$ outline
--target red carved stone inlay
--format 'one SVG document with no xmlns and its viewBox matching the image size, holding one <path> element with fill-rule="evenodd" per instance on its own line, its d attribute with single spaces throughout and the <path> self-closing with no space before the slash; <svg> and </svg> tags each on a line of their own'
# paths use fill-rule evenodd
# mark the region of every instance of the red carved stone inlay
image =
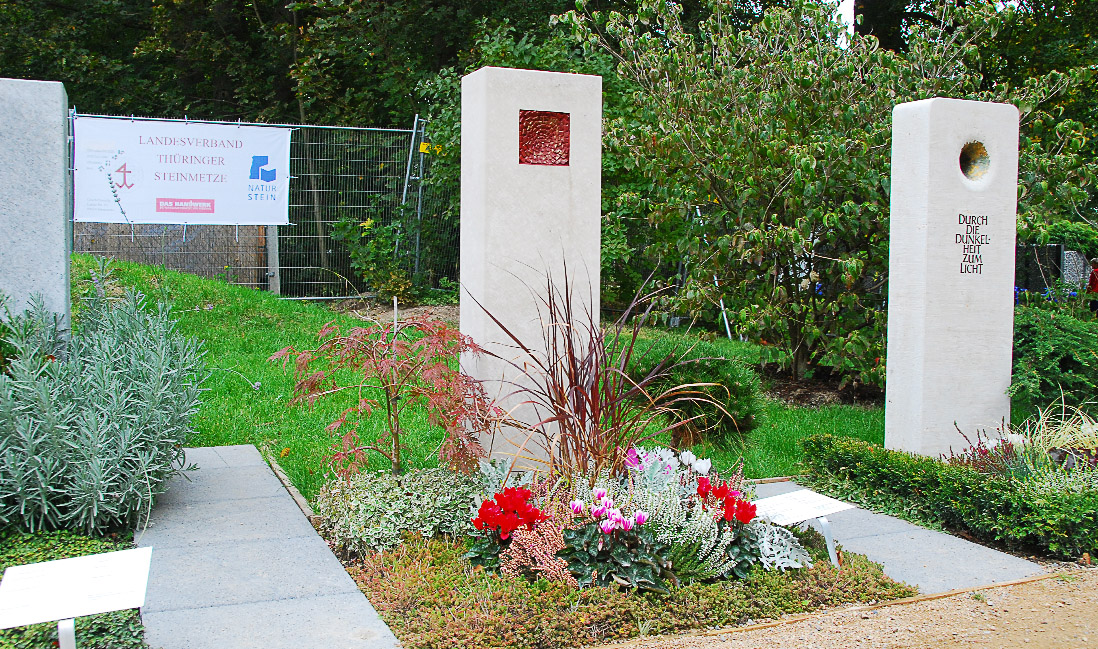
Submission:
<svg viewBox="0 0 1098 649">
<path fill-rule="evenodd" d="M 563 166 L 569 165 L 570 141 L 570 117 L 569 113 L 527 110 L 519 110 L 519 164 Z"/>
</svg>

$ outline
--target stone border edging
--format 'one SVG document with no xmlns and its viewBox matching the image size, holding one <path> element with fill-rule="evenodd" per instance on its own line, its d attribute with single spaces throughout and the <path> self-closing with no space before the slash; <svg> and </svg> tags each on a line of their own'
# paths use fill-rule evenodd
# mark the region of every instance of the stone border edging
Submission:
<svg viewBox="0 0 1098 649">
<path fill-rule="evenodd" d="M 268 461 L 272 470 L 307 519 L 312 523 L 317 516 L 301 493 L 293 485 L 288 477 L 274 458 L 270 457 Z"/>
</svg>

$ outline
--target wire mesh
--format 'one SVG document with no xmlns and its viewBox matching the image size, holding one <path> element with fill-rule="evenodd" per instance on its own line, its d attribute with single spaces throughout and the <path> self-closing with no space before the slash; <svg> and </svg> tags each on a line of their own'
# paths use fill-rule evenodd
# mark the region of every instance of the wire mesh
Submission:
<svg viewBox="0 0 1098 649">
<path fill-rule="evenodd" d="M 269 289 L 276 274 L 281 295 L 306 298 L 354 296 L 370 290 L 354 270 L 348 248 L 338 235 L 341 222 L 356 224 L 370 220 L 386 224 L 400 223 L 405 226 L 392 254 L 420 281 L 436 286 L 440 278 L 457 279 L 457 223 L 450 213 L 449 197 L 425 181 L 430 165 L 430 148 L 424 147 L 425 123 L 417 117 L 412 129 L 389 129 L 295 126 L 291 137 L 290 226 L 277 227 L 277 263 L 268 253 L 272 228 L 259 226 L 191 225 L 138 225 L 74 222 L 74 247 L 76 251 L 155 265 L 259 289 Z"/>
</svg>

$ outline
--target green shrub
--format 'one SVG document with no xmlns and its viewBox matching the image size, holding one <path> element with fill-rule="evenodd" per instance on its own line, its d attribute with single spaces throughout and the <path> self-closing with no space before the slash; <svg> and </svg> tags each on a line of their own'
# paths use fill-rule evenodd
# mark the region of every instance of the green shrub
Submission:
<svg viewBox="0 0 1098 649">
<path fill-rule="evenodd" d="M 0 574 L 9 566 L 55 560 L 126 549 L 127 545 L 106 539 L 79 535 L 64 531 L 31 534 L 10 530 L 0 532 Z M 148 646 L 143 642 L 144 630 L 138 611 L 134 609 L 76 618 L 76 632 L 80 649 L 138 649 Z M 0 649 L 48 649 L 57 646 L 57 623 L 43 623 L 24 627 L 0 630 Z"/>
<path fill-rule="evenodd" d="M 481 489 L 477 479 L 442 468 L 414 470 L 398 477 L 389 472 L 360 472 L 345 480 L 333 481 L 324 487 L 313 502 L 314 511 L 323 519 L 320 525 L 321 532 L 343 556 L 351 556 L 397 547 L 407 533 L 430 537 L 440 534 L 459 536 L 473 533 L 474 499 Z"/>
<path fill-rule="evenodd" d="M 1085 411 L 1094 407 L 1084 405 L 1098 394 L 1098 322 L 1078 319 L 1064 312 L 1024 306 L 1015 308 L 1012 382 L 1009 393 L 1027 415 L 1062 399 L 1067 406 L 1082 406 Z"/>
<path fill-rule="evenodd" d="M 1075 250 L 1081 253 L 1089 259 L 1098 256 L 1098 230 L 1088 223 L 1061 221 L 1049 225 L 1047 231 L 1049 243 L 1064 245 L 1068 250 Z"/>
<path fill-rule="evenodd" d="M 761 407 L 759 396 L 760 384 L 757 374 L 741 360 L 729 357 L 714 343 L 661 332 L 646 332 L 637 342 L 627 370 L 632 380 L 639 381 L 663 363 L 671 363 L 670 369 L 653 384 L 651 391 L 658 391 L 689 384 L 716 384 L 695 388 L 722 407 L 724 412 L 705 402 L 685 402 L 680 404 L 685 416 L 698 418 L 691 423 L 698 429 L 706 429 L 711 440 L 718 443 L 732 441 L 736 435 L 757 425 Z"/>
<path fill-rule="evenodd" d="M 6 374 L 0 374 L 0 527 L 11 525 L 28 530 L 69 529 L 88 533 L 134 528 L 152 507 L 154 498 L 166 489 L 166 481 L 183 467 L 183 447 L 191 432 L 190 419 L 199 406 L 199 386 L 205 375 L 200 343 L 173 333 L 174 322 L 165 304 L 147 310 L 142 296 L 130 294 L 113 305 L 101 296 L 87 300 L 79 326 L 66 346 L 51 314 L 39 306 L 9 320 L 8 341 L 16 351 Z"/>
<path fill-rule="evenodd" d="M 802 441 L 807 465 L 813 485 L 836 496 L 933 524 L 966 531 L 980 540 L 998 542 L 1010 548 L 1037 549 L 1056 557 L 1074 559 L 1085 553 L 1098 554 L 1098 490 L 1088 490 L 1051 493 L 1036 482 L 981 474 L 970 467 L 943 463 L 935 459 L 885 449 L 860 440 L 817 434 Z"/>
</svg>

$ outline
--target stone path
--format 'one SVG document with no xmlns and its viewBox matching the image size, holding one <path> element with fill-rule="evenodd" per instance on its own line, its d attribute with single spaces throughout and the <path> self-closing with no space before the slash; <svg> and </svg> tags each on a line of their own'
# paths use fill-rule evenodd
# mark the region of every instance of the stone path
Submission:
<svg viewBox="0 0 1098 649">
<path fill-rule="evenodd" d="M 381 619 L 252 445 L 187 449 L 187 462 L 197 464 L 200 469 L 174 479 L 168 492 L 158 499 L 148 529 L 136 535 L 137 545 L 154 547 L 146 604 L 141 610 L 149 646 L 159 649 L 282 649 L 307 649 L 325 647 L 336 649 L 386 649 L 400 647 L 396 638 Z"/>
<path fill-rule="evenodd" d="M 847 551 L 864 554 L 870 559 L 883 565 L 885 573 L 894 579 L 918 586 L 921 594 L 930 594 L 1015 580 L 1046 572 L 1040 565 L 948 534 L 926 529 L 894 517 L 856 508 L 828 515 L 834 539 Z M 756 484 L 756 492 L 759 499 L 804 488 L 792 481 Z"/>
</svg>

